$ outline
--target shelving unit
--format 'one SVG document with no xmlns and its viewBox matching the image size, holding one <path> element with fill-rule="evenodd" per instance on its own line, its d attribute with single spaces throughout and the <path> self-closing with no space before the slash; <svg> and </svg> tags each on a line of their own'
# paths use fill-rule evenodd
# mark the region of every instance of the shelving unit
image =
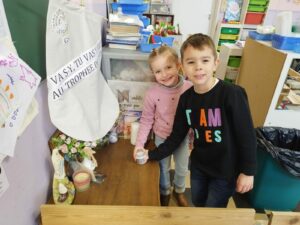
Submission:
<svg viewBox="0 0 300 225">
<path fill-rule="evenodd" d="M 233 67 L 237 69 L 235 70 L 227 66 L 231 66 L 229 65 L 230 57 L 241 57 L 242 55 L 242 48 L 234 44 L 227 43 L 223 45 L 222 44 L 220 52 L 219 57 L 221 60 L 216 72 L 216 77 L 223 80 L 226 78 L 226 73 L 232 72 L 231 73 L 237 72 L 235 73 L 237 74 L 232 76 L 228 79 L 234 80 L 233 77 L 234 76 L 236 77 L 238 74 L 238 70 L 236 66 Z"/>
<path fill-rule="evenodd" d="M 112 74 L 117 73 L 121 73 L 123 69 L 124 70 L 129 68 L 133 69 L 137 69 L 140 67 L 149 74 L 151 74 L 150 70 L 148 68 L 148 64 L 147 62 L 149 53 L 144 53 L 140 51 L 136 51 L 121 49 L 114 49 L 106 47 L 103 47 L 102 54 L 103 54 L 102 59 L 102 64 L 101 62 L 102 67 L 101 69 L 104 76 L 107 80 L 116 79 L 118 79 Z M 121 62 L 124 62 L 124 66 L 118 66 L 116 65 Z M 115 71 L 119 69 L 118 68 L 122 70 L 117 71 Z M 127 62 L 127 67 L 126 65 Z"/>
<path fill-rule="evenodd" d="M 283 88 L 280 94 L 276 107 L 276 109 L 288 110 L 292 110 L 292 109 L 300 111 L 300 72 L 291 67 L 288 71 L 288 74 Z M 300 60 L 299 58 L 297 62 L 294 63 L 300 65 Z M 294 59 L 292 65 L 293 65 L 295 60 L 297 59 Z"/>
<path fill-rule="evenodd" d="M 164 0 L 160 1 L 156 1 L 150 0 L 149 3 L 149 11 L 146 13 L 143 14 L 148 17 L 150 19 L 150 23 L 153 25 L 154 25 L 160 22 L 164 22 L 169 24 L 172 25 L 174 24 L 174 15 L 170 12 L 172 12 L 172 6 L 171 1 L 166 1 Z"/>
<path fill-rule="evenodd" d="M 293 74 L 297 76 L 300 74 L 291 70 L 291 65 L 295 59 L 300 60 L 300 54 L 289 51 L 278 50 L 271 47 L 269 42 L 255 41 L 251 39 L 247 39 L 243 52 L 243 56 L 239 75 L 236 83 L 240 85 L 246 89 L 248 96 L 251 113 L 253 118 L 254 126 L 275 126 L 300 129 L 300 120 L 298 119 L 300 110 L 299 105 L 294 105 L 286 110 L 278 108 L 278 103 L 280 100 L 282 95 L 287 92 L 287 86 L 286 82 L 288 74 Z"/>
<path fill-rule="evenodd" d="M 240 10 L 240 17 L 238 21 L 233 21 L 225 22 L 224 19 L 225 14 L 228 0 L 217 0 L 214 6 L 214 11 L 211 15 L 217 19 L 213 19 L 211 28 L 210 35 L 213 39 L 216 46 L 219 51 L 222 44 L 225 43 L 232 43 L 238 40 L 245 40 L 248 35 L 248 31 L 256 29 L 256 26 L 263 23 L 264 16 L 261 16 L 260 21 L 257 15 L 263 15 L 267 9 L 267 5 L 262 4 L 267 4 L 267 0 L 246 0 L 242 1 L 242 4 Z M 252 10 L 257 10 L 262 11 L 263 8 L 264 12 L 255 12 Z M 260 5 L 253 5 L 258 4 Z"/>
<path fill-rule="evenodd" d="M 152 14 L 171 14 L 171 7 L 172 7 L 171 3 L 167 2 L 158 2 L 150 1 L 149 13 Z"/>
</svg>

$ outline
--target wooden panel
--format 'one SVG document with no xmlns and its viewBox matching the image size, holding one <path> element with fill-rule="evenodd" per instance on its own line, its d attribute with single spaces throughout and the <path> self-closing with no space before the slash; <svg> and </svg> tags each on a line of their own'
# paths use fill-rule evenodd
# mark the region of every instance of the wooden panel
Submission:
<svg viewBox="0 0 300 225">
<path fill-rule="evenodd" d="M 298 212 L 272 212 L 271 216 L 271 220 L 270 225 L 300 225 L 300 213 Z"/>
<path fill-rule="evenodd" d="M 197 225 L 201 224 L 210 225 L 253 225 L 254 221 L 255 213 L 254 209 L 229 209 L 205 208 L 173 207 L 129 206 L 76 206 L 44 205 L 41 207 L 42 223 L 44 225 L 85 225 L 89 224 L 94 225 L 163 225 L 171 224 L 176 225 Z"/>
<path fill-rule="evenodd" d="M 248 38 L 246 41 L 245 46 L 243 52 L 242 59 L 239 76 L 236 83 L 241 86 L 245 88 L 248 95 L 251 113 L 255 127 L 259 126 L 263 126 L 275 91 L 277 84 L 279 78 L 287 55 L 273 48 L 261 43 Z"/>
<path fill-rule="evenodd" d="M 104 173 L 107 177 L 104 182 L 100 184 L 92 183 L 89 189 L 83 192 L 76 192 L 74 204 L 81 205 L 133 205 L 137 206 L 141 205 L 148 206 L 160 206 L 159 193 L 159 166 L 157 161 L 153 161 L 149 162 L 144 165 L 139 165 L 135 163 L 132 157 L 134 146 L 130 144 L 130 140 L 119 139 L 118 142 L 96 150 L 95 157 L 98 163 L 97 172 Z M 50 150 L 54 148 L 53 144 L 49 141 Z M 52 198 L 48 203 L 53 204 L 53 200 Z M 57 130 L 54 136 L 58 134 Z"/>
</svg>

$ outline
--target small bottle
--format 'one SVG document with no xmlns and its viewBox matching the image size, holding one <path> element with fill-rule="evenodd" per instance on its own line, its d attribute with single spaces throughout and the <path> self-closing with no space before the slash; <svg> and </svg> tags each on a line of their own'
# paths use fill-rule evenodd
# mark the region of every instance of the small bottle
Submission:
<svg viewBox="0 0 300 225">
<path fill-rule="evenodd" d="M 136 163 L 141 165 L 146 163 L 146 156 L 144 150 L 140 149 L 138 149 L 135 156 L 137 157 L 135 157 L 136 159 Z"/>
</svg>

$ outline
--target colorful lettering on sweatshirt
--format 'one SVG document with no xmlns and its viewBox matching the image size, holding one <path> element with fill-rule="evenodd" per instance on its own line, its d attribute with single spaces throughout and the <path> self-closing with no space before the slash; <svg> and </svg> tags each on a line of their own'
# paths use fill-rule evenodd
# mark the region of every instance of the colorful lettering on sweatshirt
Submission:
<svg viewBox="0 0 300 225">
<path fill-rule="evenodd" d="M 220 143 L 222 140 L 222 133 L 220 129 L 215 129 L 222 126 L 221 109 L 219 108 L 211 108 L 207 109 L 203 108 L 199 108 L 199 119 L 196 123 L 199 121 L 199 128 L 192 128 L 194 129 L 195 137 L 196 139 L 203 138 L 204 138 L 205 142 L 210 143 Z M 186 109 L 186 116 L 188 125 L 191 126 L 192 117 L 191 119 L 192 112 L 192 109 Z M 203 133 L 198 132 L 201 130 Z"/>
</svg>

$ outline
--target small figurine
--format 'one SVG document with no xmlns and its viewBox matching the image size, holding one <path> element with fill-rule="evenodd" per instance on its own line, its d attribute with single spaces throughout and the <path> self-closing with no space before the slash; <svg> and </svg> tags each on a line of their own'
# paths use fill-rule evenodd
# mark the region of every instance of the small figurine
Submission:
<svg viewBox="0 0 300 225">
<path fill-rule="evenodd" d="M 110 133 L 109 136 L 109 142 L 112 143 L 116 143 L 118 140 L 118 135 L 116 131 L 114 131 Z"/>
<path fill-rule="evenodd" d="M 52 185 L 53 191 L 53 195 L 54 203 L 57 204 L 72 204 L 75 194 L 75 189 L 73 183 L 69 181 L 69 180 L 66 175 L 64 165 L 64 159 L 60 154 L 58 149 L 54 148 L 52 151 L 52 156 L 51 158 L 54 169 L 53 186 Z"/>
<path fill-rule="evenodd" d="M 80 164 L 81 164 L 82 168 L 86 170 L 90 173 L 92 181 L 96 183 L 102 183 L 106 177 L 104 174 L 98 173 L 95 170 L 95 169 L 98 165 L 98 164 L 94 156 L 95 152 L 89 147 L 85 147 L 83 150 L 87 156 L 83 160 Z"/>
<path fill-rule="evenodd" d="M 68 196 L 68 190 L 64 184 L 60 183 L 59 182 L 58 191 L 59 193 L 58 202 L 62 203 L 66 201 Z"/>
</svg>

